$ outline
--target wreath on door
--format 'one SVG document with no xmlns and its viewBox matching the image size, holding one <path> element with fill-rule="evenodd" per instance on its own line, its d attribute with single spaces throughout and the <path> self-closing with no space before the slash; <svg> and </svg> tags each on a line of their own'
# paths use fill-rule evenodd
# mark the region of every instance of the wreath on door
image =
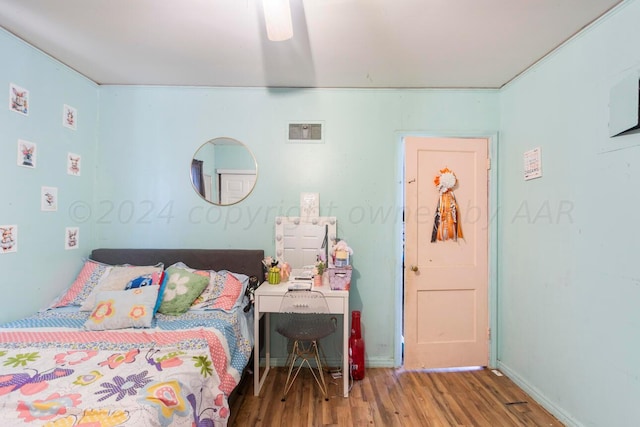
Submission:
<svg viewBox="0 0 640 427">
<path fill-rule="evenodd" d="M 454 172 L 446 168 L 440 170 L 440 174 L 435 177 L 434 181 L 435 185 L 439 192 L 439 198 L 435 213 L 434 222 L 431 239 L 431 242 L 451 240 L 455 241 L 459 238 L 463 238 L 462 228 L 459 219 L 459 208 L 453 190 L 457 183 L 457 178 Z"/>
</svg>

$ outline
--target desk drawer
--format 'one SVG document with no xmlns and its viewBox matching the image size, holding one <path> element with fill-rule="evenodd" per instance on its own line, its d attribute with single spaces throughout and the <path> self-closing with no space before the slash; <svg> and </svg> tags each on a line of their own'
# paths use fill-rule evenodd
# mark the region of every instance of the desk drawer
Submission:
<svg viewBox="0 0 640 427">
<path fill-rule="evenodd" d="M 276 295 L 262 295 L 258 296 L 258 300 L 259 308 L 260 312 L 279 312 L 282 300 L 282 296 Z M 343 311 L 344 297 L 326 297 L 327 303 L 328 304 L 330 313 L 339 314 L 344 314 Z"/>
<path fill-rule="evenodd" d="M 265 295 L 263 296 L 259 296 L 258 299 L 259 308 L 260 312 L 279 312 L 282 300 L 282 296 L 270 295 Z"/>
<path fill-rule="evenodd" d="M 344 314 L 343 303 L 344 305 L 344 298 L 340 297 L 327 297 L 326 299 L 328 304 L 330 313 L 337 314 Z"/>
</svg>

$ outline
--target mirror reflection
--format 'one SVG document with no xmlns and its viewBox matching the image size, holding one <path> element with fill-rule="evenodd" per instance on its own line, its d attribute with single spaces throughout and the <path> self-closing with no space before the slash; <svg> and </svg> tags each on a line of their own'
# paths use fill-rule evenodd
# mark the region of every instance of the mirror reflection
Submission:
<svg viewBox="0 0 640 427">
<path fill-rule="evenodd" d="M 232 138 L 224 137 L 219 137 L 206 142 L 197 150 L 192 160 L 191 169 L 191 179 L 193 187 L 200 196 L 211 203 L 222 206 L 234 204 L 239 202 L 248 196 L 254 187 L 257 176 L 257 164 L 251 151 L 241 142 Z"/>
<path fill-rule="evenodd" d="M 306 266 L 314 266 L 317 255 L 322 255 L 325 260 L 329 252 L 336 242 L 336 217 L 320 217 L 311 219 L 296 217 L 275 217 L 275 234 L 276 256 L 279 260 L 286 261 L 294 269 L 300 269 Z"/>
</svg>

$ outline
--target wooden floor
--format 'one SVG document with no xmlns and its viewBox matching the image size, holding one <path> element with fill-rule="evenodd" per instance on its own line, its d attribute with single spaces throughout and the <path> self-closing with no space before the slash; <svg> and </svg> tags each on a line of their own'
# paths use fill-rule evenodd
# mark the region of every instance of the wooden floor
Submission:
<svg viewBox="0 0 640 427">
<path fill-rule="evenodd" d="M 383 368 L 367 369 L 364 379 L 353 383 L 348 399 L 341 397 L 342 380 L 334 380 L 327 374 L 326 378 L 330 381 L 329 401 L 324 400 L 310 373 L 306 370 L 296 381 L 285 402 L 281 402 L 283 385 L 286 379 L 286 370 L 282 368 L 272 368 L 259 397 L 254 397 L 252 377 L 241 386 L 242 394 L 231 408 L 232 415 L 229 427 L 262 426 L 385 426 L 489 426 L 493 427 L 522 426 L 562 426 L 562 424 L 534 401 L 505 376 L 497 376 L 491 370 L 481 369 L 470 371 L 444 372 L 405 371 L 401 369 Z"/>
</svg>

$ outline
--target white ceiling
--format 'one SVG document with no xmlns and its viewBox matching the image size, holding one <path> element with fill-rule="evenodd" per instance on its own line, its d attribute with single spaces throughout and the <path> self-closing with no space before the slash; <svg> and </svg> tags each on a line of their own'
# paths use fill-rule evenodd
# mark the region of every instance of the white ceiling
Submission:
<svg viewBox="0 0 640 427">
<path fill-rule="evenodd" d="M 266 36 L 260 0 L 0 0 L 0 26 L 100 84 L 181 85 L 188 86 L 406 88 L 499 88 L 621 1 L 617 0 L 290 0 L 294 24 L 294 38 L 283 42 L 269 42 Z"/>
</svg>

